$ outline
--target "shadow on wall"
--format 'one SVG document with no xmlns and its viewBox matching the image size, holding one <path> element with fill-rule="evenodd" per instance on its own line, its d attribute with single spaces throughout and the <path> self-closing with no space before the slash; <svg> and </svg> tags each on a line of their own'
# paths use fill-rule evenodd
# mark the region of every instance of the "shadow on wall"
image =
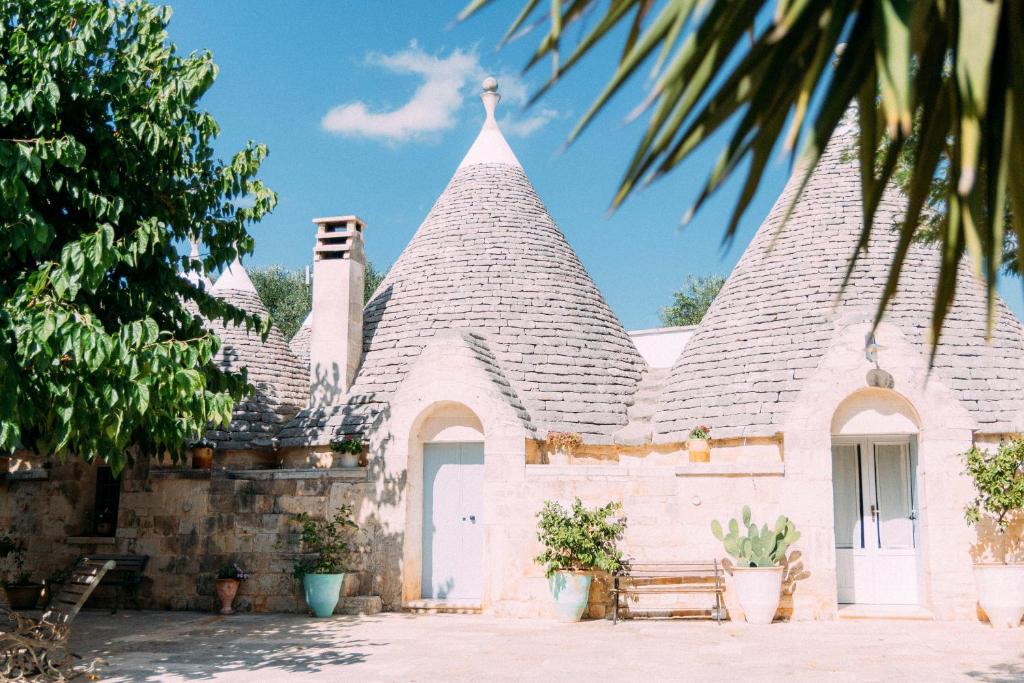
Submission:
<svg viewBox="0 0 1024 683">
<path fill-rule="evenodd" d="M 1009 523 L 1005 532 L 1000 534 L 994 521 L 988 518 L 981 519 L 974 527 L 977 534 L 977 540 L 970 548 L 970 555 L 973 563 L 985 563 L 1000 562 L 1005 553 L 1007 562 L 1017 562 L 1024 561 L 1024 542 L 1022 538 L 1024 534 L 1024 516 L 1019 515 Z"/>
<path fill-rule="evenodd" d="M 154 614 L 122 613 L 112 615 L 104 614 L 84 614 L 78 618 L 78 628 L 72 632 L 72 648 L 81 654 L 86 665 L 96 657 L 106 661 L 97 671 L 105 680 L 160 681 L 172 676 L 185 680 L 207 680 L 235 672 L 250 680 L 277 680 L 285 674 L 315 674 L 366 661 L 374 649 L 387 646 L 387 642 L 374 642 L 349 636 L 349 628 L 373 622 L 373 617 L 335 617 L 328 622 L 281 614 L 272 624 L 243 615 L 235 615 L 228 619 L 206 616 L 169 619 L 154 628 Z"/>
</svg>

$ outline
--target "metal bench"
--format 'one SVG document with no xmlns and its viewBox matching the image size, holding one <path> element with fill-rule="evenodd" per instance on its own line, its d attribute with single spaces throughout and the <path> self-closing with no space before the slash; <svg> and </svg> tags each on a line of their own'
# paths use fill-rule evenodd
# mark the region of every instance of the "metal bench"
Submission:
<svg viewBox="0 0 1024 683">
<path fill-rule="evenodd" d="M 684 562 L 680 563 L 662 562 L 640 563 L 632 562 L 613 576 L 613 623 L 617 623 L 620 606 L 629 607 L 620 603 L 632 597 L 643 595 L 692 594 L 705 593 L 714 595 L 714 605 L 711 609 L 716 622 L 720 624 L 724 609 L 723 605 L 724 579 L 722 567 L 717 560 L 702 562 Z"/>
<path fill-rule="evenodd" d="M 112 613 L 116 612 L 118 608 L 124 606 L 124 593 L 128 594 L 136 609 L 140 608 L 138 597 L 138 588 L 141 582 L 142 575 L 148 563 L 149 555 L 97 555 L 80 556 L 76 561 L 76 568 L 82 563 L 92 561 L 112 561 L 116 564 L 103 578 L 101 585 L 115 588 L 114 606 Z"/>
<path fill-rule="evenodd" d="M 73 661 L 76 656 L 68 650 L 68 639 L 72 621 L 115 562 L 87 560 L 77 564 L 69 580 L 52 600 L 46 611 L 37 619 L 15 612 L 0 612 L 0 680 L 65 680 L 84 671 L 74 671 Z"/>
</svg>

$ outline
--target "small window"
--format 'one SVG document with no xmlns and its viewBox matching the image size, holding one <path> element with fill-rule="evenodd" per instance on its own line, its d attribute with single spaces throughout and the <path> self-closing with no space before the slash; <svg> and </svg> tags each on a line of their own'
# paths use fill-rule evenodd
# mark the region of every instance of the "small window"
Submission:
<svg viewBox="0 0 1024 683">
<path fill-rule="evenodd" d="M 93 532 L 98 536 L 111 537 L 116 533 L 119 504 L 120 484 L 119 478 L 114 477 L 109 466 L 97 469 L 94 512 L 93 519 Z"/>
</svg>

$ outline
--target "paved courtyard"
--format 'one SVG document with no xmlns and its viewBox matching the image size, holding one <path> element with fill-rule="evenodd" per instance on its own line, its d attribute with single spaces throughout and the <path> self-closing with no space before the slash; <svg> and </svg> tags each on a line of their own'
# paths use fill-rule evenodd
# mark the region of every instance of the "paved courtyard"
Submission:
<svg viewBox="0 0 1024 683">
<path fill-rule="evenodd" d="M 319 620 L 297 615 L 218 615 L 182 612 L 88 612 L 81 613 L 74 627 L 73 646 L 87 661 L 99 656 L 110 662 L 98 669 L 103 681 L 284 681 L 288 680 L 405 681 L 633 680 L 772 681 L 970 681 L 999 682 L 1024 680 L 1024 629 L 997 631 L 978 623 L 887 621 L 806 622 L 754 628 L 745 624 L 648 620 L 613 624 L 603 621 L 564 625 L 546 621 L 497 619 L 472 615 L 427 615 L 389 614 Z"/>
</svg>

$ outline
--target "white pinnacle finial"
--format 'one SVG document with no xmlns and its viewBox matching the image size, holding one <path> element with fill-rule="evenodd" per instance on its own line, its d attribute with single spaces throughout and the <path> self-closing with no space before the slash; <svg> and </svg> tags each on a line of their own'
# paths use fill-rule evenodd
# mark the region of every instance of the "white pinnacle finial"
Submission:
<svg viewBox="0 0 1024 683">
<path fill-rule="evenodd" d="M 199 243 L 197 239 L 191 239 L 190 242 L 191 247 L 190 256 L 191 260 L 198 260 L 200 256 L 199 249 Z"/>
<path fill-rule="evenodd" d="M 486 118 L 483 126 L 475 142 L 460 164 L 459 168 L 476 164 L 491 163 L 521 166 L 501 132 L 495 117 L 495 109 L 501 98 L 498 92 L 498 81 L 492 76 L 488 76 L 482 83 L 483 90 L 481 97 L 486 113 Z"/>
</svg>

